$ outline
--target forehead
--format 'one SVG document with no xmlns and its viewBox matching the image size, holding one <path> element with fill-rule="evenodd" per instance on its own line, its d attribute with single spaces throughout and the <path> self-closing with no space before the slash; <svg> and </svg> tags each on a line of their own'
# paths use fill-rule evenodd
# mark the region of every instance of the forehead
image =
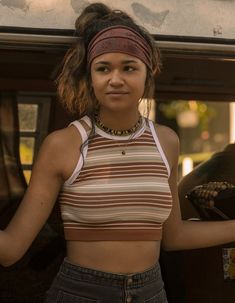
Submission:
<svg viewBox="0 0 235 303">
<path fill-rule="evenodd" d="M 111 64 L 118 63 L 122 63 L 124 64 L 128 62 L 132 62 L 134 63 L 141 64 L 145 65 L 140 59 L 134 56 L 128 55 L 130 54 L 120 53 L 107 53 L 96 57 L 93 61 L 92 63 L 95 64 L 106 62 Z"/>
</svg>

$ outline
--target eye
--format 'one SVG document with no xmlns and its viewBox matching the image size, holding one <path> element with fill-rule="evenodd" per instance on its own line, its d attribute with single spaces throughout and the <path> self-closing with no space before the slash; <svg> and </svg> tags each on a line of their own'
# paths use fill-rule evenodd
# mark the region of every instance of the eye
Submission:
<svg viewBox="0 0 235 303">
<path fill-rule="evenodd" d="M 110 69 L 106 66 L 100 66 L 96 68 L 96 71 L 99 72 L 107 73 L 109 70 Z"/>
<path fill-rule="evenodd" d="M 128 65 L 127 64 L 124 68 L 124 71 L 131 72 L 135 70 L 136 70 L 136 68 L 132 66 Z"/>
</svg>

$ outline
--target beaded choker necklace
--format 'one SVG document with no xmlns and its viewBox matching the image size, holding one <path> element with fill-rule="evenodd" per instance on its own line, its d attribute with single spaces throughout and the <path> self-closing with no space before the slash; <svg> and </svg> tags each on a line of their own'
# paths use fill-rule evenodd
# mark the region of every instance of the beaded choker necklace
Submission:
<svg viewBox="0 0 235 303">
<path fill-rule="evenodd" d="M 137 122 L 133 127 L 126 130 L 116 130 L 106 127 L 97 115 L 95 118 L 95 120 L 96 126 L 105 132 L 111 135 L 116 136 L 127 136 L 135 133 L 140 127 L 142 123 L 142 117 L 140 114 Z"/>
</svg>

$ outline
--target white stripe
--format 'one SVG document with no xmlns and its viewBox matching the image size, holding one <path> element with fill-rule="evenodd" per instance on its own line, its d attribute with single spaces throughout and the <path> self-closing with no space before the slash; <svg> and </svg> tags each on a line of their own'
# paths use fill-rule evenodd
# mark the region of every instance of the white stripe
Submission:
<svg viewBox="0 0 235 303">
<path fill-rule="evenodd" d="M 168 177 L 170 177 L 170 167 L 168 161 L 162 148 L 156 132 L 156 131 L 153 121 L 149 120 L 149 123 L 152 134 L 155 141 L 160 154 L 161 154 L 162 159 L 164 162 L 168 171 Z"/>
<path fill-rule="evenodd" d="M 87 115 L 81 118 L 81 120 L 85 122 L 89 127 L 92 127 L 92 124 L 90 119 Z"/>
<path fill-rule="evenodd" d="M 83 155 L 80 155 L 76 166 L 73 172 L 69 178 L 64 182 L 64 185 L 68 185 L 72 184 L 79 174 L 83 165 L 83 160 L 85 161 L 87 155 L 88 145 L 85 145 L 82 152 L 83 152 Z M 69 124 L 75 126 L 79 132 L 82 138 L 82 144 L 87 140 L 88 136 L 86 131 L 80 122 L 76 120 Z"/>
</svg>

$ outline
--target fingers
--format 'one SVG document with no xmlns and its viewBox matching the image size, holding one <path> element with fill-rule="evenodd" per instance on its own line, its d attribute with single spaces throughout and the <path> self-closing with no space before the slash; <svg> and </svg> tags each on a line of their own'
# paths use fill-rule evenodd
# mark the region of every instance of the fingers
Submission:
<svg viewBox="0 0 235 303">
<path fill-rule="evenodd" d="M 227 182 L 218 181 L 215 182 L 210 182 L 194 187 L 186 196 L 189 200 L 193 202 L 199 206 L 203 208 L 213 208 L 214 206 L 214 200 L 217 195 L 218 197 L 219 192 L 220 192 L 228 188 L 232 188 L 235 187 L 235 185 L 232 184 Z"/>
</svg>

